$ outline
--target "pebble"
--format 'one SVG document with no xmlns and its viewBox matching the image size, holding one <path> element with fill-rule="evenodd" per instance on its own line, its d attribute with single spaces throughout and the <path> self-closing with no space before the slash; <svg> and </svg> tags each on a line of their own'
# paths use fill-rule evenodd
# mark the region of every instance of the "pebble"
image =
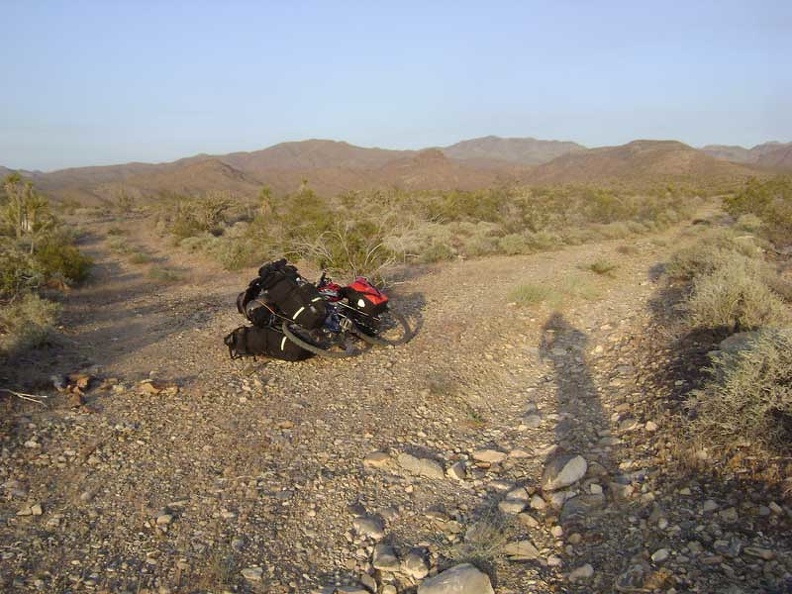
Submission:
<svg viewBox="0 0 792 594">
<path fill-rule="evenodd" d="M 252 567 L 248 567 L 242 570 L 241 574 L 246 580 L 253 581 L 261 581 L 263 578 L 263 568 L 256 566 Z"/>
<path fill-rule="evenodd" d="M 571 571 L 569 575 L 569 580 L 574 582 L 577 581 L 584 581 L 588 580 L 593 577 L 594 573 L 594 569 L 592 565 L 587 563 Z"/>
<path fill-rule="evenodd" d="M 654 552 L 651 556 L 651 560 L 655 563 L 660 564 L 666 561 L 670 556 L 670 551 L 665 548 L 661 548 Z"/>
</svg>

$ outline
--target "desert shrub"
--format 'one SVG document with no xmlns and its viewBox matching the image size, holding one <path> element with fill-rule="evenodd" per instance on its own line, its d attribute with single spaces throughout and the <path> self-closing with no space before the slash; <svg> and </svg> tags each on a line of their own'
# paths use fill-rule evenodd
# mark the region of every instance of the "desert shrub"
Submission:
<svg viewBox="0 0 792 594">
<path fill-rule="evenodd" d="M 716 444 L 727 446 L 734 445 L 736 441 L 746 441 L 790 452 L 792 441 L 792 329 L 761 330 L 748 342 L 748 346 L 735 352 L 718 352 L 713 359 L 712 378 L 703 388 L 692 393 L 689 405 L 695 413 L 694 431 L 713 439 Z"/>
<path fill-rule="evenodd" d="M 514 516 L 502 512 L 493 504 L 489 504 L 486 508 L 479 513 L 479 517 L 468 527 L 461 542 L 454 544 L 445 555 L 457 562 L 467 562 L 479 565 L 491 564 L 496 560 L 505 556 L 508 551 L 507 547 L 520 533 L 520 527 Z"/>
<path fill-rule="evenodd" d="M 786 322 L 788 318 L 787 310 L 782 300 L 763 282 L 763 277 L 768 273 L 759 262 L 736 259 L 724 263 L 715 269 L 694 279 L 692 293 L 687 303 L 691 324 L 696 327 L 716 329 L 723 328 L 733 331 L 755 329 L 770 326 L 777 326 Z"/>
<path fill-rule="evenodd" d="M 157 265 L 155 265 L 150 267 L 147 273 L 147 278 L 153 281 L 170 283 L 168 282 L 175 282 L 180 280 L 184 277 L 179 271 L 169 268 Z"/>
<path fill-rule="evenodd" d="M 587 268 L 591 271 L 599 275 L 610 275 L 618 266 L 612 262 L 603 258 L 599 258 L 591 263 Z"/>
<path fill-rule="evenodd" d="M 12 240 L 0 241 L 0 298 L 12 298 L 21 293 L 33 290 L 42 283 L 43 277 L 36 269 L 32 255 L 27 251 L 22 251 L 15 246 Z"/>
<path fill-rule="evenodd" d="M 512 233 L 498 239 L 498 246 L 500 251 L 508 255 L 513 255 L 526 254 L 531 252 L 531 250 L 526 239 L 523 235 L 516 233 Z"/>
<path fill-rule="evenodd" d="M 37 270 L 47 278 L 59 278 L 72 282 L 80 282 L 86 279 L 92 265 L 92 260 L 71 243 L 69 238 L 66 234 L 58 233 L 52 233 L 42 239 L 34 255 Z"/>
<path fill-rule="evenodd" d="M 706 234 L 692 246 L 681 249 L 674 253 L 666 267 L 666 273 L 673 278 L 684 280 L 691 280 L 698 276 L 707 275 L 728 264 L 738 260 L 744 262 L 760 258 L 761 254 L 751 237 L 740 238 L 727 230 L 717 230 Z"/>
<path fill-rule="evenodd" d="M 527 232 L 525 235 L 526 241 L 529 247 L 535 251 L 542 251 L 554 249 L 561 247 L 565 243 L 561 236 L 555 233 L 547 231 L 540 231 L 538 232 Z"/>
<path fill-rule="evenodd" d="M 203 233 L 222 234 L 227 213 L 234 203 L 230 193 L 224 192 L 209 192 L 198 196 L 187 196 L 176 194 L 163 194 L 160 198 L 158 218 L 168 232 L 175 237 L 177 241 Z"/>
<path fill-rule="evenodd" d="M 37 193 L 31 183 L 23 183 L 17 174 L 6 176 L 0 198 L 0 298 L 8 300 L 27 292 L 34 291 L 50 281 L 55 280 L 59 283 L 82 281 L 87 275 L 92 262 L 74 246 L 74 238 L 51 212 L 48 201 Z"/>
<path fill-rule="evenodd" d="M 128 260 L 131 264 L 139 265 L 144 264 L 150 263 L 153 259 L 151 255 L 145 252 L 141 251 L 134 251 L 129 255 Z"/>
<path fill-rule="evenodd" d="M 724 206 L 728 213 L 735 217 L 740 217 L 744 215 L 754 215 L 762 221 L 762 234 L 770 241 L 779 247 L 784 247 L 792 245 L 792 178 L 785 176 L 780 176 L 769 180 L 749 179 L 738 192 L 724 199 Z"/>
<path fill-rule="evenodd" d="M 38 346 L 48 338 L 56 321 L 59 308 L 58 304 L 41 298 L 34 293 L 27 293 L 0 308 L 0 354 L 6 355 L 19 351 Z"/>
</svg>

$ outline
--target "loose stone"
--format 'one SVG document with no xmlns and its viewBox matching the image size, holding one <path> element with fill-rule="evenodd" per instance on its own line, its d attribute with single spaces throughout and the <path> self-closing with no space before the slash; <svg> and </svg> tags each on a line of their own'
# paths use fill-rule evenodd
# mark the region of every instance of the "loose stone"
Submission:
<svg viewBox="0 0 792 594">
<path fill-rule="evenodd" d="M 542 488 L 547 491 L 554 491 L 574 484 L 585 476 L 588 466 L 586 461 L 581 455 L 565 455 L 554 459 L 549 463 L 545 469 L 542 480 Z"/>
<path fill-rule="evenodd" d="M 433 577 L 426 580 L 418 587 L 417 594 L 495 594 L 489 577 L 474 566 L 466 563 L 451 568 Z"/>
</svg>

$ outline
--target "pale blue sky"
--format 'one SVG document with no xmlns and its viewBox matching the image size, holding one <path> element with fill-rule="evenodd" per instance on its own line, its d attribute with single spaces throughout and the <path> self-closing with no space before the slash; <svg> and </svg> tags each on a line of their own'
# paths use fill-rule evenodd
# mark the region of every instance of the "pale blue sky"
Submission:
<svg viewBox="0 0 792 594">
<path fill-rule="evenodd" d="M 202 153 L 218 154 L 261 149 L 284 141 L 324 138 L 387 148 L 424 148 L 487 135 L 576 141 L 587 146 L 619 145 L 637 138 L 676 139 L 695 146 L 714 143 L 752 146 L 769 140 L 792 141 L 792 4 L 789 0 L 717 1 L 499 1 L 193 0 L 0 0 L 0 63 L 0 166 L 43 170 L 134 161 L 163 162 Z"/>
</svg>

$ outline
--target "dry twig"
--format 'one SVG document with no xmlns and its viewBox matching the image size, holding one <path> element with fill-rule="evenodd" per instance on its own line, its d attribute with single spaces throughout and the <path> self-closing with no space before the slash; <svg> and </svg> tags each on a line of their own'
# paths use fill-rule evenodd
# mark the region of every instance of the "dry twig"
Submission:
<svg viewBox="0 0 792 594">
<path fill-rule="evenodd" d="M 47 396 L 36 395 L 19 392 L 6 388 L 0 388 L 0 391 L 5 392 L 24 400 L 34 402 L 43 406 L 46 406 L 46 404 L 40 400 L 45 398 L 46 400 Z"/>
</svg>

